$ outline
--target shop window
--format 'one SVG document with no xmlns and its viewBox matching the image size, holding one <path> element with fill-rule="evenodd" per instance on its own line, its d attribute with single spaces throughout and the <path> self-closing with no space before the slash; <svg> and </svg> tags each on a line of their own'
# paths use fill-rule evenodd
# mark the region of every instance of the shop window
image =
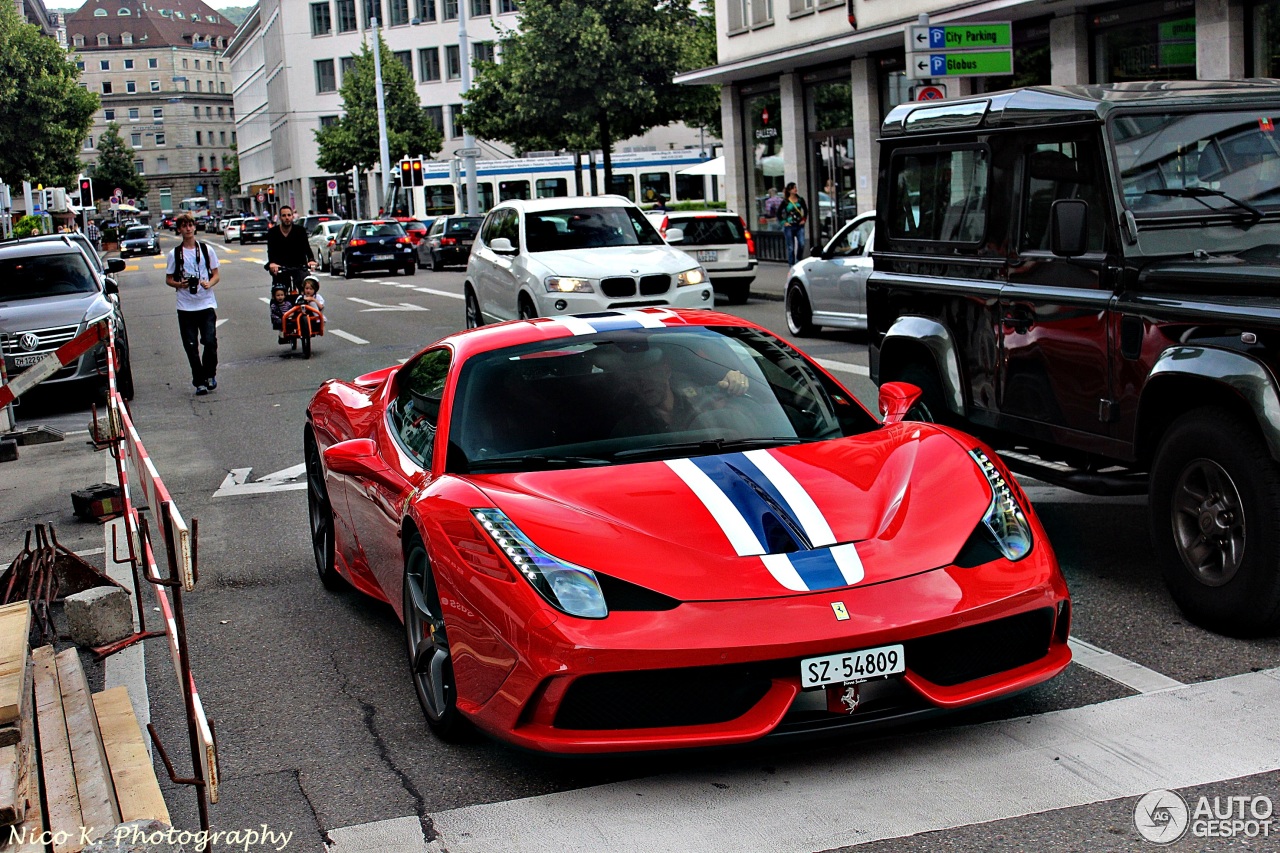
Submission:
<svg viewBox="0 0 1280 853">
<path fill-rule="evenodd" d="M 1172 0 L 1168 3 L 1143 4 L 1096 15 L 1094 33 L 1095 83 L 1109 83 L 1157 80 L 1194 79 L 1196 71 L 1196 25 L 1194 0 Z"/>
</svg>

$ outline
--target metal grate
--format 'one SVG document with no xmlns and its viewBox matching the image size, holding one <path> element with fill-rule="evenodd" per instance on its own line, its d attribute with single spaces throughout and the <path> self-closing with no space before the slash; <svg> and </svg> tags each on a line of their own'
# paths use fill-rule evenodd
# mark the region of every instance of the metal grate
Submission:
<svg viewBox="0 0 1280 853">
<path fill-rule="evenodd" d="M 930 682 L 943 686 L 956 685 L 1012 669 L 1038 660 L 1047 654 L 1053 630 L 1054 608 L 1042 608 L 1033 611 L 908 641 L 904 644 L 907 667 Z"/>
<path fill-rule="evenodd" d="M 601 289 L 605 296 L 612 298 L 628 297 L 636 294 L 636 284 L 634 279 L 621 277 L 612 277 L 601 280 Z"/>
<path fill-rule="evenodd" d="M 647 275 L 640 278 L 640 294 L 645 296 L 665 293 L 669 290 L 671 283 L 671 278 L 667 275 Z"/>
<path fill-rule="evenodd" d="M 77 325 L 55 327 L 17 331 L 0 335 L 0 350 L 7 355 L 35 354 L 51 352 L 74 338 L 78 330 Z M 37 335 L 41 341 L 33 351 L 20 348 L 19 341 L 22 336 L 29 333 Z"/>
<path fill-rule="evenodd" d="M 772 682 L 762 666 L 728 665 L 582 676 L 573 682 L 559 708 L 555 722 L 557 728 L 585 730 L 656 728 L 722 723 L 742 716 L 764 697 Z"/>
</svg>

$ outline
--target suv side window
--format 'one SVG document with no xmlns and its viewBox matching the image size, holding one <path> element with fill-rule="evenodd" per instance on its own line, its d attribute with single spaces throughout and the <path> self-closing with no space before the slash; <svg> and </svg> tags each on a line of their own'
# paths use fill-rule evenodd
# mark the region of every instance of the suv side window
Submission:
<svg viewBox="0 0 1280 853">
<path fill-rule="evenodd" d="M 1064 199 L 1079 199 L 1088 203 L 1088 252 L 1104 251 L 1106 214 L 1101 186 L 1101 165 L 1093 146 L 1079 141 L 1033 143 L 1026 148 L 1026 185 L 1022 197 L 1024 201 L 1020 245 L 1021 251 L 1050 251 L 1050 213 L 1053 202 Z"/>
<path fill-rule="evenodd" d="M 518 248 L 520 244 L 520 239 L 519 216 L 516 210 L 505 210 L 503 216 L 498 220 L 495 236 L 508 238 L 511 242 L 512 246 Z"/>
<path fill-rule="evenodd" d="M 985 148 L 974 146 L 948 150 L 906 150 L 894 153 L 891 168 L 895 178 L 890 201 L 889 230 L 892 238 L 914 241 L 977 244 L 985 236 L 990 164 L 990 156 Z"/>
<path fill-rule="evenodd" d="M 500 210 L 496 211 L 491 211 L 486 217 L 481 227 L 481 239 L 487 245 L 491 245 L 492 240 L 501 235 L 498 232 L 498 223 L 505 211 Z"/>
<path fill-rule="evenodd" d="M 424 468 L 429 468 L 439 416 L 442 397 L 447 380 L 452 353 L 447 349 L 437 349 L 426 352 L 415 361 L 407 365 L 397 374 L 398 390 L 397 397 L 388 412 L 393 429 L 406 451 Z"/>
</svg>

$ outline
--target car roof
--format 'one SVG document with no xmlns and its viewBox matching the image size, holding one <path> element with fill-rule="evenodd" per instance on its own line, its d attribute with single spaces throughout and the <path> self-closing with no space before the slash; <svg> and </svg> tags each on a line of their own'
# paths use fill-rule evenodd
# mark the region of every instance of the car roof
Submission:
<svg viewBox="0 0 1280 853">
<path fill-rule="evenodd" d="M 79 246 L 60 239 L 66 235 L 42 235 L 35 238 L 27 238 L 9 242 L 0 243 L 0 257 L 30 257 L 50 255 L 73 254 L 83 256 L 83 250 Z"/>
<path fill-rule="evenodd" d="M 537 199 L 514 199 L 502 202 L 494 209 L 511 207 L 519 210 L 532 212 L 581 208 L 616 207 L 636 207 L 635 203 L 621 195 L 602 195 L 598 196 L 566 196 Z"/>
</svg>

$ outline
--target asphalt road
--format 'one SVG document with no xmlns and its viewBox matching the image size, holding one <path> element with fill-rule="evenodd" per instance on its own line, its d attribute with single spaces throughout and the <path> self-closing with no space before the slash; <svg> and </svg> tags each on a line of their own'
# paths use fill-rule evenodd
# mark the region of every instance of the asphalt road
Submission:
<svg viewBox="0 0 1280 853">
<path fill-rule="evenodd" d="M 430 736 L 408 680 L 400 626 L 391 610 L 353 593 L 327 593 L 316 580 L 307 531 L 305 493 L 289 472 L 300 464 L 305 405 L 324 378 L 353 376 L 402 360 L 463 323 L 461 270 L 323 281 L 329 330 L 310 361 L 286 357 L 268 323 L 263 247 L 214 244 L 224 263 L 219 299 L 220 385 L 210 396 L 194 397 L 178 336 L 172 292 L 162 284 L 161 259 L 136 259 L 119 278 L 132 343 L 137 394 L 130 409 L 147 448 L 185 517 L 199 519 L 200 584 L 186 600 L 195 676 L 218 737 L 222 781 L 214 826 L 293 832 L 288 851 L 353 851 L 447 850 L 835 850 L 901 851 L 990 850 L 1155 850 L 1133 826 L 1138 795 L 1156 788 L 1182 789 L 1187 795 L 1280 797 L 1280 742 L 1277 738 L 1279 640 L 1243 641 L 1220 637 L 1185 623 L 1166 595 L 1148 545 L 1144 500 L 1088 498 L 1034 483 L 1025 484 L 1062 563 L 1075 602 L 1074 637 L 1086 643 L 1064 676 L 1016 698 L 913 729 L 819 743 L 647 758 L 566 761 L 525 754 L 485 739 L 449 746 Z M 20 406 L 19 424 L 45 423 L 73 432 L 64 443 L 23 448 L 20 461 L 0 467 L 0 557 L 7 562 L 34 520 L 52 520 L 72 548 L 102 547 L 99 528 L 72 521 L 66 492 L 102 479 L 105 459 L 82 445 L 87 405 L 46 392 Z M 147 663 L 153 719 L 183 773 L 186 740 L 171 665 L 161 641 L 149 641 Z M 865 401 L 873 401 L 863 336 L 844 332 L 799 341 Z M 1186 839 L 1167 850 L 1280 849 L 1280 839 Z M 785 332 L 780 302 L 756 298 L 732 312 Z M 192 794 L 164 782 L 177 825 L 196 825 Z M 278 487 L 243 488 L 263 480 Z"/>
</svg>

